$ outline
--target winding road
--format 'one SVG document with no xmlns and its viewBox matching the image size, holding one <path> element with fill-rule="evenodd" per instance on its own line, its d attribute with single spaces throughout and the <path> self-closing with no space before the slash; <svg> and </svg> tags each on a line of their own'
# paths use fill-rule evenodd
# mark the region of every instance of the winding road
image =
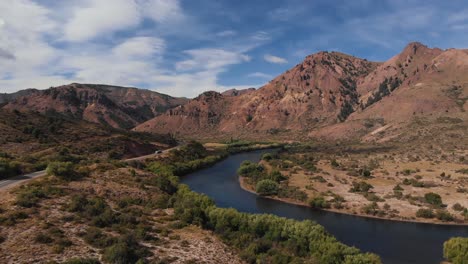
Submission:
<svg viewBox="0 0 468 264">
<path fill-rule="evenodd" d="M 43 171 L 39 171 L 27 174 L 17 176 L 0 181 L 0 191 L 3 191 L 15 186 L 22 184 L 33 179 L 35 179 L 46 175 L 46 170 L 41 170 Z M 143 160 L 168 153 L 170 150 L 175 149 L 181 147 L 179 146 L 176 147 L 164 150 L 160 153 L 156 154 L 156 153 L 151 154 L 132 158 L 128 159 L 123 160 L 127 162 L 130 161 L 136 161 Z"/>
<path fill-rule="evenodd" d="M 30 180 L 46 175 L 46 171 L 44 169 L 43 171 L 39 171 L 23 175 L 16 176 L 5 180 L 0 181 L 0 191 L 5 190 L 12 187 Z"/>
</svg>

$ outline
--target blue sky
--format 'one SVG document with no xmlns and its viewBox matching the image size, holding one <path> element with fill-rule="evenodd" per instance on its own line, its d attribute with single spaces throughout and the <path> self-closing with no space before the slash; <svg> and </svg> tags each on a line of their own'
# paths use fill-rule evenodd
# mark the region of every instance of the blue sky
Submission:
<svg viewBox="0 0 468 264">
<path fill-rule="evenodd" d="M 231 88 L 259 87 L 274 77 L 302 61 L 305 56 L 323 50 L 335 50 L 371 60 L 383 61 L 398 53 L 408 42 L 419 41 L 431 47 L 450 48 L 468 48 L 468 2 L 460 0 L 443 1 L 395 0 L 390 1 L 352 0 L 303 1 L 295 0 L 260 0 L 254 1 L 234 0 L 70 0 L 66 1 L 44 0 L 6 0 L 0 2 L 0 92 L 10 92 L 31 87 L 42 89 L 72 82 L 109 84 L 140 87 L 178 96 L 193 97 L 206 90 L 222 91 Z"/>
</svg>

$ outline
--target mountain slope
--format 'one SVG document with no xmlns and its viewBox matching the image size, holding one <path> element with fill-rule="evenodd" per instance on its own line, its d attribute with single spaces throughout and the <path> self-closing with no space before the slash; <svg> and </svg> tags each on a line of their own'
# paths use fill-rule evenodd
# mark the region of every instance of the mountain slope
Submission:
<svg viewBox="0 0 468 264">
<path fill-rule="evenodd" d="M 24 89 L 26 90 L 21 90 L 17 92 L 8 94 L 9 93 L 0 93 L 0 105 L 5 104 L 18 98 L 24 96 L 28 96 L 37 92 L 39 90 L 33 89 Z"/>
<path fill-rule="evenodd" d="M 189 102 L 190 107 L 170 111 L 136 127 L 137 131 L 178 133 L 190 136 L 196 135 L 200 137 L 216 135 L 235 136 L 252 136 L 264 134 L 305 135 L 316 137 L 345 138 L 356 138 L 365 137 L 370 133 L 389 125 L 401 128 L 411 123 L 414 118 L 427 117 L 434 119 L 447 116 L 466 120 L 468 74 L 468 54 L 467 50 L 429 48 L 421 43 L 414 42 L 408 44 L 400 53 L 383 63 L 372 62 L 337 52 L 320 52 L 306 57 L 304 61 L 274 79 L 264 86 L 256 90 L 231 96 L 232 92 L 217 95 L 215 100 L 202 100 L 198 98 Z"/>
<path fill-rule="evenodd" d="M 204 134 L 211 134 L 215 131 L 230 134 L 256 133 L 254 131 L 265 131 L 274 132 L 280 130 L 308 130 L 320 125 L 332 123 L 346 118 L 358 101 L 358 95 L 356 89 L 356 83 L 361 80 L 379 64 L 356 58 L 345 54 L 334 52 L 321 52 L 307 57 L 305 61 L 279 76 L 266 85 L 257 90 L 248 92 L 233 96 L 218 94 L 215 100 L 206 101 L 199 98 L 192 100 L 189 104 L 191 108 L 184 108 L 184 111 L 170 111 L 136 127 L 136 131 L 159 132 L 178 132 L 182 134 L 193 133 L 194 129 L 198 132 Z M 217 111 L 199 111 L 206 108 L 213 108 Z"/>
<path fill-rule="evenodd" d="M 435 128 L 440 120 L 458 120 L 463 123 L 468 122 L 467 110 L 468 88 L 468 50 L 461 50 L 451 49 L 443 51 L 437 48 L 431 49 L 419 43 L 410 43 L 401 54 L 394 57 L 380 66 L 366 78 L 359 88 L 363 94 L 360 99 L 360 106 L 355 113 L 349 116 L 347 122 L 326 127 L 319 131 L 312 131 L 310 135 L 331 138 L 344 138 L 351 135 L 369 140 L 388 140 L 412 133 L 408 128 L 423 119 L 428 121 L 423 124 L 428 129 Z M 399 84 L 392 89 L 392 82 L 399 79 Z"/>
<path fill-rule="evenodd" d="M 55 112 L 74 118 L 86 120 L 91 122 L 109 125 L 115 128 L 129 129 L 144 121 L 148 120 L 173 107 L 184 104 L 188 99 L 182 98 L 177 98 L 147 90 L 132 88 L 102 85 L 80 84 L 73 84 L 56 87 L 45 90 L 41 90 L 25 96 L 19 97 L 5 105 L 4 109 L 24 111 L 34 110 L 43 113 Z"/>
</svg>

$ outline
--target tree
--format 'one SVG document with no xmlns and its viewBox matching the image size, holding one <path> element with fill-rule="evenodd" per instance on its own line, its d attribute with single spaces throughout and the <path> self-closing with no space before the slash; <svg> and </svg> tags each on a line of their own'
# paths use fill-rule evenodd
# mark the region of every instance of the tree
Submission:
<svg viewBox="0 0 468 264">
<path fill-rule="evenodd" d="M 454 264 L 464 264 L 468 263 L 468 238 L 456 237 L 450 239 L 444 243 L 444 257 Z"/>
<path fill-rule="evenodd" d="M 279 187 L 277 183 L 271 180 L 267 180 L 269 179 L 265 180 L 262 180 L 257 183 L 256 187 L 256 191 L 259 195 L 264 196 L 276 195 L 278 192 Z"/>
</svg>

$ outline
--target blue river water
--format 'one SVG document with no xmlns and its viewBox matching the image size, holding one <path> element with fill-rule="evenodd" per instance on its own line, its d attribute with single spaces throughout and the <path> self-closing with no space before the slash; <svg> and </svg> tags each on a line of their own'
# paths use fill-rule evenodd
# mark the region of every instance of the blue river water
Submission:
<svg viewBox="0 0 468 264">
<path fill-rule="evenodd" d="M 357 247 L 363 251 L 376 253 L 381 256 L 383 263 L 390 264 L 423 264 L 440 263 L 443 259 L 443 242 L 454 236 L 468 237 L 468 226 L 450 226 L 400 222 L 366 218 L 317 210 L 302 206 L 290 204 L 258 196 L 242 189 L 239 184 L 236 172 L 242 161 L 247 160 L 258 162 L 263 153 L 269 152 L 268 149 L 244 153 L 235 154 L 209 168 L 198 171 L 181 178 L 181 182 L 190 186 L 192 190 L 205 194 L 212 198 L 219 207 L 234 208 L 242 212 L 257 213 L 266 213 L 299 220 L 310 219 L 322 225 L 339 240 L 348 245 Z"/>
</svg>

